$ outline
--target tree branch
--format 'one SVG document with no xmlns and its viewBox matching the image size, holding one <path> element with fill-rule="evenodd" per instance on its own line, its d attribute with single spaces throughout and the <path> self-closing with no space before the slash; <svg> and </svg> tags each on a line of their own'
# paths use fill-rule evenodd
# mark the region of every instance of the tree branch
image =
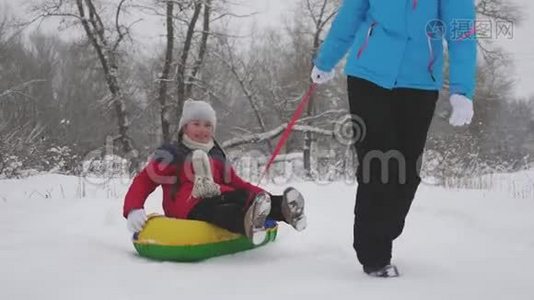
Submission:
<svg viewBox="0 0 534 300">
<path fill-rule="evenodd" d="M 118 37 L 112 49 L 112 51 L 116 51 L 120 43 L 124 37 L 126 33 L 123 33 L 121 29 L 121 27 L 119 23 L 119 19 L 121 11 L 121 9 L 125 1 L 128 1 L 126 0 L 121 0 L 117 7 L 115 19 L 115 24 Z"/>
<path fill-rule="evenodd" d="M 32 84 L 41 82 L 45 82 L 48 80 L 40 79 L 34 79 L 18 85 L 10 88 L 0 93 L 0 99 L 14 93 L 20 93 L 20 89 L 21 90 Z"/>
<path fill-rule="evenodd" d="M 162 137 L 165 142 L 169 142 L 171 138 L 170 135 L 169 106 L 167 102 L 167 89 L 172 61 L 173 61 L 174 41 L 174 34 L 173 13 L 174 5 L 170 0 L 166 6 L 166 18 L 167 40 L 165 59 L 163 68 L 159 82 L 159 90 L 158 101 L 160 104 L 160 119 L 162 130 Z"/>
<path fill-rule="evenodd" d="M 189 98 L 192 92 L 192 86 L 193 86 L 190 82 L 196 77 L 202 65 L 206 52 L 207 48 L 207 44 L 210 33 L 210 26 L 211 4 L 211 0 L 205 0 L 204 9 L 203 24 L 203 28 L 201 40 L 197 60 L 193 66 L 193 70 L 186 88 L 186 94 Z"/>
<path fill-rule="evenodd" d="M 246 144 L 259 143 L 265 141 L 270 141 L 278 136 L 287 128 L 288 124 L 285 123 L 267 132 L 249 135 L 248 136 L 233 138 L 226 141 L 220 145 L 224 148 L 230 148 L 235 147 Z M 310 132 L 326 136 L 334 137 L 334 132 L 331 130 L 326 130 L 319 128 L 310 126 L 300 125 L 295 125 L 292 131 L 305 133 Z"/>
<path fill-rule="evenodd" d="M 178 108 L 176 113 L 181 116 L 182 110 L 182 104 L 185 100 L 185 92 L 186 78 L 185 73 L 190 50 L 192 46 L 192 42 L 195 28 L 197 22 L 202 8 L 202 3 L 198 0 L 194 0 L 194 10 L 193 15 L 188 25 L 186 36 L 183 47 L 180 61 L 178 63 L 176 75 L 177 89 L 177 94 Z"/>
</svg>

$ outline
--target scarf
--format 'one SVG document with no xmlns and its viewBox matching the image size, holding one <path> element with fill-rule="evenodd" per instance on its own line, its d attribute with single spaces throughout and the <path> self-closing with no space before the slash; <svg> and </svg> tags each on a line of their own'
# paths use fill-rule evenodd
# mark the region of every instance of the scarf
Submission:
<svg viewBox="0 0 534 300">
<path fill-rule="evenodd" d="M 214 142 L 212 138 L 208 143 L 200 143 L 193 140 L 186 134 L 183 134 L 182 139 L 182 143 L 187 147 L 192 150 L 201 150 L 207 153 L 214 147 Z"/>
</svg>

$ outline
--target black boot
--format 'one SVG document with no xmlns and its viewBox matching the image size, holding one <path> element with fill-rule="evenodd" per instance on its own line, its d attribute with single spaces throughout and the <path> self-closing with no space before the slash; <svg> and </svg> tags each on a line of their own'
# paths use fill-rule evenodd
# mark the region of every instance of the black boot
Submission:
<svg viewBox="0 0 534 300">
<path fill-rule="evenodd" d="M 370 276 L 377 277 L 387 278 L 392 277 L 399 277 L 400 275 L 398 270 L 396 266 L 391 264 L 388 265 L 380 267 L 374 267 L 364 266 L 363 268 L 365 273 Z"/>
</svg>

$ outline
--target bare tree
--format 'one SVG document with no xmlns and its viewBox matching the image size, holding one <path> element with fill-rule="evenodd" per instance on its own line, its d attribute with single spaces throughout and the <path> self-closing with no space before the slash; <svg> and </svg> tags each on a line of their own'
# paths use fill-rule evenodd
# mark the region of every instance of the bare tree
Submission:
<svg viewBox="0 0 534 300">
<path fill-rule="evenodd" d="M 477 13 L 486 17 L 491 18 L 495 20 L 499 20 L 504 21 L 515 23 L 519 23 L 524 17 L 521 6 L 516 3 L 508 1 L 500 0 L 479 0 L 476 7 Z"/>
<path fill-rule="evenodd" d="M 167 36 L 166 43 L 166 48 L 162 71 L 159 77 L 159 82 L 158 101 L 160 105 L 160 116 L 163 140 L 168 143 L 172 138 L 171 128 L 173 124 L 171 122 L 171 115 L 175 114 L 179 117 L 181 114 L 184 101 L 192 95 L 194 87 L 197 86 L 195 82 L 196 78 L 200 73 L 204 58 L 206 54 L 209 35 L 212 10 L 212 0 L 187 0 L 179 1 L 163 0 L 162 2 L 166 4 L 166 13 L 165 13 Z M 171 80 L 171 67 L 175 65 L 174 77 L 176 96 L 169 99 L 169 88 L 168 84 Z M 174 48 L 178 41 L 179 46 L 178 60 L 174 62 Z M 197 28 L 200 20 L 202 20 L 202 28 L 199 35 Z M 183 38 L 179 37 L 182 28 L 186 29 Z M 176 6 L 178 10 L 174 9 Z"/>
<path fill-rule="evenodd" d="M 201 0 L 192 0 L 191 4 L 193 8 L 192 16 L 188 19 L 186 19 L 187 29 L 185 38 L 181 52 L 180 58 L 177 65 L 176 74 L 177 98 L 177 118 L 178 120 L 182 113 L 183 102 L 186 100 L 186 82 L 187 78 L 186 73 L 188 61 L 193 44 L 193 40 L 196 26 L 202 9 L 203 3 Z"/>
<path fill-rule="evenodd" d="M 516 26 L 520 24 L 525 17 L 520 5 L 509 1 L 497 0 L 479 0 L 476 7 L 476 11 L 479 19 L 486 19 L 492 22 L 496 25 L 499 22 L 505 22 Z M 492 39 L 486 39 L 478 39 L 477 42 L 484 59 L 487 61 L 498 59 L 507 59 L 503 56 L 507 55 L 503 51 L 498 48 L 494 47 Z"/>
<path fill-rule="evenodd" d="M 252 58 L 246 63 L 242 57 L 236 57 L 236 47 L 231 44 L 230 43 L 227 38 L 220 38 L 219 40 L 221 44 L 221 49 L 223 53 L 220 54 L 220 59 L 226 66 L 237 82 L 241 90 L 248 102 L 252 110 L 258 125 L 259 125 L 262 132 L 266 132 L 268 130 L 260 106 L 261 101 L 258 92 L 255 88 L 257 71 L 262 62 L 253 58 Z M 269 140 L 267 143 L 270 151 L 274 150 L 271 144 Z"/>
<path fill-rule="evenodd" d="M 210 29 L 212 10 L 212 0 L 204 0 L 204 5 L 203 24 L 201 36 L 200 40 L 200 44 L 198 47 L 198 52 L 196 60 L 192 68 L 191 75 L 189 79 L 186 83 L 186 87 L 185 96 L 189 98 L 192 94 L 192 90 L 194 86 L 193 81 L 197 80 L 197 76 L 199 73 L 203 64 L 208 47 L 208 39 L 211 33 Z"/>
<path fill-rule="evenodd" d="M 42 82 L 46 82 L 46 80 L 42 79 L 34 79 L 22 83 L 15 86 L 10 87 L 0 92 L 0 100 L 1 102 L 2 98 L 10 96 L 14 94 L 19 94 L 24 95 L 23 90 L 36 83 Z"/>
<path fill-rule="evenodd" d="M 171 140 L 170 132 L 170 106 L 167 100 L 167 93 L 171 67 L 173 61 L 174 41 L 174 24 L 173 19 L 174 3 L 171 1 L 166 1 L 166 31 L 167 29 L 166 50 L 163 68 L 159 81 L 159 86 L 158 101 L 160 104 L 160 117 L 163 141 L 167 143 Z"/>
<path fill-rule="evenodd" d="M 312 49 L 310 59 L 310 65 L 309 69 L 311 72 L 312 66 L 312 62 L 320 45 L 321 41 L 320 39 L 325 27 L 332 19 L 335 15 L 337 11 L 336 7 L 339 1 L 325 0 L 305 0 L 304 4 L 306 8 L 305 12 L 307 17 L 311 19 L 313 25 L 312 30 L 313 39 L 311 47 Z M 313 140 L 313 136 L 312 132 L 306 132 L 304 140 L 304 147 L 303 151 L 304 161 L 304 167 L 308 177 L 312 177 L 311 168 L 311 152 Z M 309 117 L 316 113 L 315 108 L 315 103 L 313 94 L 307 108 L 307 113 Z M 311 85 L 311 78 L 310 83 Z"/>
<path fill-rule="evenodd" d="M 129 30 L 132 25 L 126 26 L 121 24 L 120 18 L 127 0 L 120 0 L 115 8 L 114 21 L 106 23 L 102 16 L 102 10 L 97 4 L 95 0 L 75 0 L 75 7 L 72 7 L 72 3 L 59 0 L 51 0 L 41 3 L 35 7 L 34 11 L 39 13 L 35 20 L 52 17 L 59 17 L 73 19 L 76 23 L 81 25 L 88 39 L 97 55 L 100 65 L 104 74 L 105 81 L 110 93 L 109 101 L 113 104 L 117 121 L 118 134 L 113 140 L 118 142 L 121 147 L 122 152 L 132 158 L 132 168 L 137 168 L 137 151 L 134 149 L 132 141 L 128 134 L 129 124 L 125 98 L 119 77 L 119 65 L 120 59 L 119 48 L 125 37 L 129 36 Z"/>
<path fill-rule="evenodd" d="M 447 122 L 450 109 L 449 101 L 438 101 L 437 114 L 440 118 L 435 118 L 430 134 L 429 143 L 430 147 L 445 157 L 442 164 L 443 174 L 437 176 L 464 176 L 470 172 L 476 174 L 496 168 L 501 164 L 509 162 L 522 156 L 522 143 L 527 143 L 524 139 L 517 136 L 525 136 L 524 132 L 515 134 L 527 127 L 525 122 L 519 122 L 513 117 L 520 109 L 515 110 L 518 105 L 514 104 L 513 87 L 513 77 L 508 75 L 513 72 L 513 61 L 508 53 L 493 42 L 493 38 L 480 38 L 476 41 L 483 59 L 477 66 L 477 84 L 474 105 L 475 115 L 471 124 L 468 128 L 458 129 L 452 128 Z M 523 18 L 523 14 L 519 6 L 509 1 L 497 0 L 479 0 L 476 7 L 478 20 L 490 21 L 494 27 L 499 22 L 512 23 L 517 26 Z M 464 134 L 457 134 L 460 130 Z"/>
<path fill-rule="evenodd" d="M 0 101 L 14 95 L 26 96 L 23 92 L 28 88 L 37 83 L 45 82 L 45 79 L 40 79 L 36 78 L 30 79 L 25 79 L 18 81 L 8 80 L 8 77 L 13 77 L 13 74 L 9 74 L 8 65 L 9 58 L 7 53 L 16 53 L 22 46 L 20 40 L 20 36 L 17 32 L 13 32 L 10 28 L 16 21 L 8 18 L 7 15 L 0 16 L 0 84 Z"/>
</svg>

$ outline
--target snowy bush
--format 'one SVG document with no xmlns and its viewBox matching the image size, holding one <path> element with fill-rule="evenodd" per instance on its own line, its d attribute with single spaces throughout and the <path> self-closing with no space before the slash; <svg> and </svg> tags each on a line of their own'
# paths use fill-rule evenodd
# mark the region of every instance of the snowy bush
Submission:
<svg viewBox="0 0 534 300">
<path fill-rule="evenodd" d="M 128 174 L 128 169 L 129 161 L 117 155 L 109 155 L 109 154 L 102 157 L 98 157 L 87 159 L 82 162 L 82 174 L 85 176 L 90 176 L 108 178 L 120 177 Z"/>
<path fill-rule="evenodd" d="M 22 161 L 18 156 L 14 155 L 7 155 L 9 156 L 2 157 L 2 160 L 0 164 L 0 177 L 9 178 L 20 178 L 22 175 L 22 169 L 23 165 Z"/>
<path fill-rule="evenodd" d="M 70 147 L 66 146 L 58 146 L 56 147 L 51 147 L 46 153 L 46 159 L 48 166 L 48 171 L 51 172 L 66 174 L 72 174 L 75 168 L 76 162 L 78 156 L 74 154 Z"/>
</svg>

